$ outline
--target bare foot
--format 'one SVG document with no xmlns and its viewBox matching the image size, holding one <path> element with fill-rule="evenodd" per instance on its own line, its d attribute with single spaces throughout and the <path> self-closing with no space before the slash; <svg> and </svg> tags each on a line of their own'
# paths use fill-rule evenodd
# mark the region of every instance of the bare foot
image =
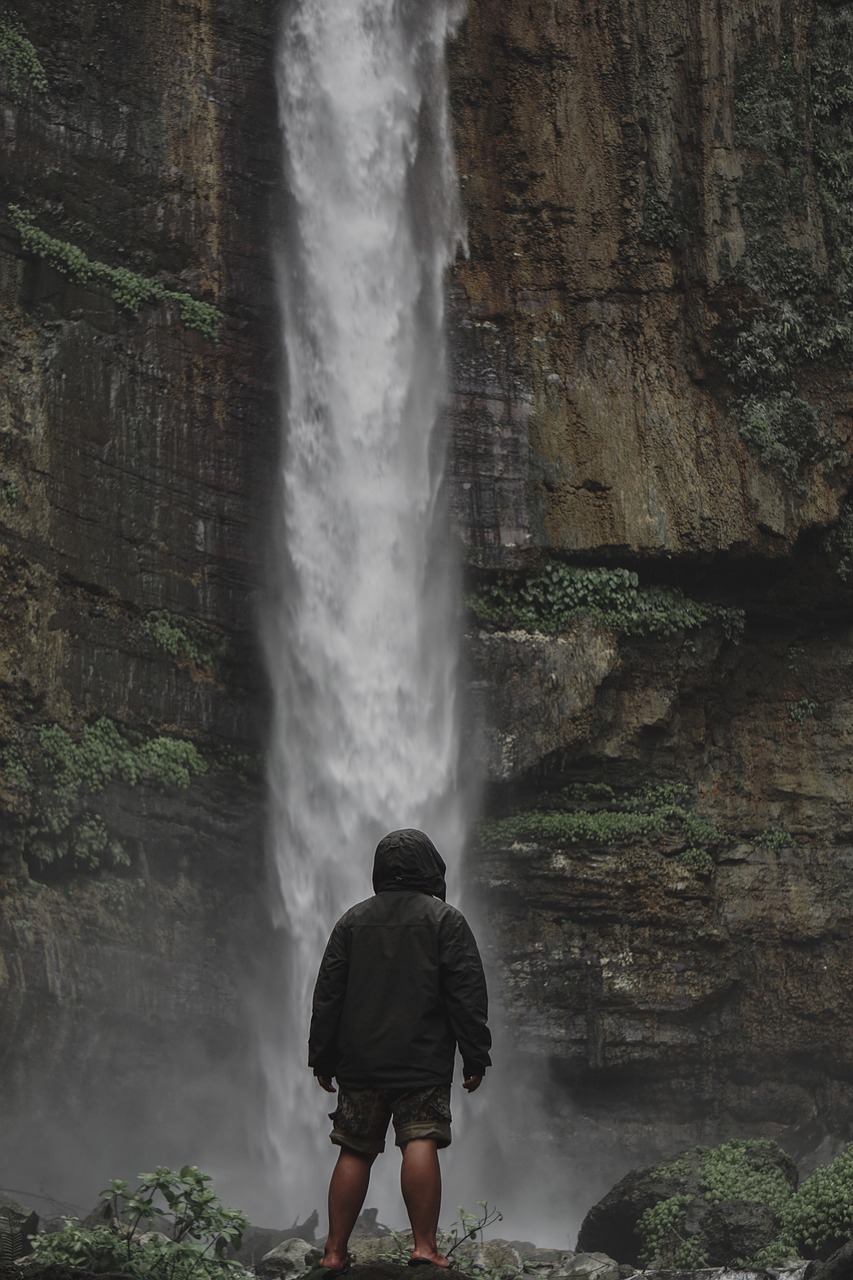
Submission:
<svg viewBox="0 0 853 1280">
<path fill-rule="evenodd" d="M 348 1253 L 339 1253 L 327 1250 L 316 1265 L 321 1268 L 338 1273 L 342 1273 L 349 1269 L 350 1263 L 350 1257 Z"/>
<path fill-rule="evenodd" d="M 422 1265 L 431 1264 L 442 1269 L 449 1269 L 452 1265 L 449 1259 L 437 1251 L 429 1252 L 421 1250 L 415 1252 L 413 1251 L 410 1258 L 410 1265 Z"/>
</svg>

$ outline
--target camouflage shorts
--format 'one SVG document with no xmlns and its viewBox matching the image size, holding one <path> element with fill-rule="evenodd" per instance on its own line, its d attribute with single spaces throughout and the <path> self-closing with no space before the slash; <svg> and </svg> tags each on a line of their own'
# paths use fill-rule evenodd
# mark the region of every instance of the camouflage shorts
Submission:
<svg viewBox="0 0 853 1280">
<path fill-rule="evenodd" d="M 401 1146 L 415 1138 L 434 1138 L 439 1148 L 449 1146 L 451 1138 L 450 1086 L 437 1086 L 406 1092 L 390 1089 L 349 1090 L 339 1085 L 337 1109 L 329 1116 L 333 1123 L 331 1142 L 363 1154 L 377 1154 L 384 1151 L 388 1121 L 393 1118 L 396 1145 Z"/>
</svg>

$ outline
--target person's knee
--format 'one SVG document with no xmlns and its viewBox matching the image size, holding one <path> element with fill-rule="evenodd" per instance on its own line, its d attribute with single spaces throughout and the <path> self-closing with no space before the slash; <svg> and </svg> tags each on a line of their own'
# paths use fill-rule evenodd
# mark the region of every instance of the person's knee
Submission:
<svg viewBox="0 0 853 1280">
<path fill-rule="evenodd" d="M 371 1152 L 358 1150 L 352 1147 L 342 1143 L 338 1143 L 339 1149 L 338 1161 L 346 1162 L 352 1160 L 370 1167 L 374 1162 L 380 1153 L 375 1151 Z"/>
</svg>

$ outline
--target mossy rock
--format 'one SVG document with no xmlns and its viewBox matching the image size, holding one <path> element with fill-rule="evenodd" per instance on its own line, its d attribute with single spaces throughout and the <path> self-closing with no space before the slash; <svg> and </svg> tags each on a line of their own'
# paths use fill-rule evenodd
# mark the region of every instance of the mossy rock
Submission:
<svg viewBox="0 0 853 1280">
<path fill-rule="evenodd" d="M 655 1165 L 632 1170 L 588 1212 L 580 1230 L 577 1247 L 588 1252 L 604 1251 L 621 1263 L 646 1267 L 653 1262 L 678 1268 L 725 1265 L 751 1257 L 774 1238 L 779 1228 L 780 1211 L 797 1187 L 797 1171 L 792 1161 L 775 1142 L 763 1141 L 735 1141 L 716 1148 L 696 1147 Z"/>
</svg>

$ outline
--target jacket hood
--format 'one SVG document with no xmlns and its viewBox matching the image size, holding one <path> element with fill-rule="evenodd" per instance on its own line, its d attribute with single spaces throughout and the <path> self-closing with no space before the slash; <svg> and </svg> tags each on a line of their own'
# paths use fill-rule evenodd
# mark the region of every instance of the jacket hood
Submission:
<svg viewBox="0 0 853 1280">
<path fill-rule="evenodd" d="M 428 836 L 416 829 L 404 829 L 389 833 L 378 844 L 375 853 L 373 871 L 373 888 L 376 893 L 389 890 L 413 890 L 428 893 L 444 901 L 446 897 L 445 863 Z"/>
</svg>

